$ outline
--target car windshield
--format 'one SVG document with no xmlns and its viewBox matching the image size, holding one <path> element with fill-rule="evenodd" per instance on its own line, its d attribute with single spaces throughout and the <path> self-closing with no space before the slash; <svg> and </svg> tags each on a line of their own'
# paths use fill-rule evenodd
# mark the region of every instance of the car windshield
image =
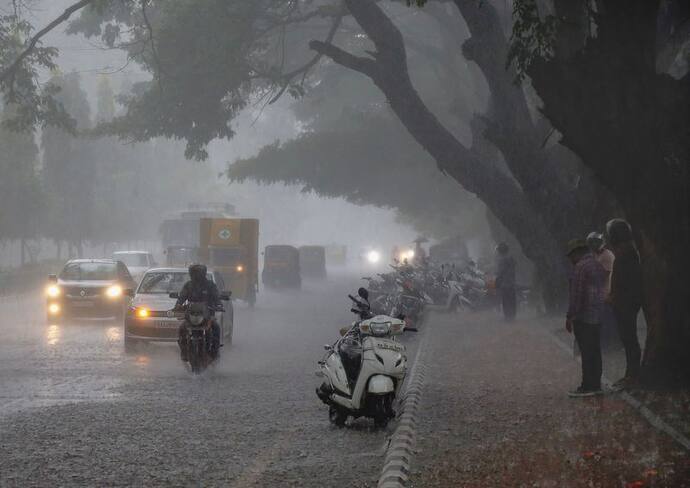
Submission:
<svg viewBox="0 0 690 488">
<path fill-rule="evenodd" d="M 180 291 L 184 284 L 189 278 L 188 272 L 151 272 L 146 274 L 145 274 L 137 291 L 140 294 L 165 294 Z"/>
<path fill-rule="evenodd" d="M 114 259 L 123 262 L 126 266 L 131 267 L 137 267 L 148 266 L 148 255 L 144 253 L 115 253 L 113 256 Z"/>
<path fill-rule="evenodd" d="M 117 278 L 117 267 L 116 263 L 98 262 L 84 262 L 82 263 L 71 263 L 67 264 L 60 274 L 60 278 L 64 280 L 76 281 L 93 280 L 113 280 Z"/>
<path fill-rule="evenodd" d="M 212 248 L 210 251 L 210 264 L 213 266 L 230 266 L 242 260 L 242 250 L 235 248 Z"/>
</svg>

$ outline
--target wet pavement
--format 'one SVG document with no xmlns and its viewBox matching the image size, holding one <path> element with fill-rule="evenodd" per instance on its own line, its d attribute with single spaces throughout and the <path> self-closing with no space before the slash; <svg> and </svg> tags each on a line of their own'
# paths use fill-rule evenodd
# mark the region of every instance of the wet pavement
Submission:
<svg viewBox="0 0 690 488">
<path fill-rule="evenodd" d="M 568 351 L 556 345 L 551 331 L 535 321 L 523 319 L 513 323 L 503 323 L 494 313 L 430 316 L 429 338 L 421 355 L 427 366 L 417 429 L 418 440 L 409 485 L 420 488 L 473 487 L 690 487 L 690 455 L 681 445 L 656 429 L 615 392 L 594 398 L 570 399 L 566 392 L 579 384 L 580 366 Z M 615 361 L 604 362 L 605 373 L 620 373 L 610 370 L 622 366 Z"/>
<path fill-rule="evenodd" d="M 237 304 L 233 345 L 223 350 L 221 363 L 199 376 L 193 376 L 181 365 L 175 345 L 157 344 L 141 348 L 135 355 L 124 355 L 121 325 L 108 322 L 78 322 L 61 325 L 45 323 L 43 301 L 39 294 L 4 298 L 0 329 L 4 337 L 0 346 L 0 486 L 258 486 L 328 486 L 375 487 L 390 430 L 376 431 L 367 419 L 359 419 L 343 430 L 332 427 L 327 420 L 327 408 L 314 395 L 316 361 L 322 356 L 324 344 L 334 342 L 340 327 L 352 321 L 347 294 L 360 285 L 354 276 L 317 284 L 306 284 L 301 292 L 263 293 L 254 311 Z"/>
</svg>

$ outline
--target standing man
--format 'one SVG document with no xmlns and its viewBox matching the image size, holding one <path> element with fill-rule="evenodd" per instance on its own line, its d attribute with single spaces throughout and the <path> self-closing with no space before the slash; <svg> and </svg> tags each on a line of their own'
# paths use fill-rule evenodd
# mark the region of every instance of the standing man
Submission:
<svg viewBox="0 0 690 488">
<path fill-rule="evenodd" d="M 503 313 L 506 321 L 513 321 L 516 314 L 516 293 L 515 286 L 516 264 L 514 259 L 509 252 L 509 247 L 505 242 L 501 242 L 497 247 L 498 258 L 496 280 L 496 287 L 501 296 Z"/>
<path fill-rule="evenodd" d="M 574 335 L 581 352 L 582 380 L 580 387 L 568 393 L 570 397 L 585 397 L 601 394 L 602 359 L 600 342 L 601 320 L 601 312 L 605 296 L 605 270 L 589 250 L 585 241 L 581 239 L 573 239 L 568 244 L 567 255 L 574 267 L 570 280 L 569 295 L 569 305 L 566 321 L 566 330 Z"/>
<path fill-rule="evenodd" d="M 615 256 L 611 280 L 611 289 L 609 297 L 616 319 L 618 331 L 626 353 L 626 369 L 625 376 L 614 383 L 614 387 L 621 388 L 635 387 L 639 382 L 640 372 L 641 351 L 637 334 L 637 316 L 642 304 L 643 291 L 642 286 L 642 273 L 639 255 L 634 243 L 631 228 L 627 221 L 620 219 L 613 219 L 608 222 L 606 226 L 607 241 Z"/>
<path fill-rule="evenodd" d="M 605 298 L 610 294 L 610 286 L 612 270 L 615 257 L 613 253 L 605 247 L 604 238 L 602 234 L 597 232 L 591 232 L 587 237 L 587 245 L 595 258 L 603 267 L 606 271 L 605 292 Z M 606 349 L 614 344 L 617 340 L 618 333 L 616 329 L 615 317 L 611 305 L 605 302 L 602 309 L 601 324 L 602 325 L 601 338 L 602 347 Z"/>
</svg>

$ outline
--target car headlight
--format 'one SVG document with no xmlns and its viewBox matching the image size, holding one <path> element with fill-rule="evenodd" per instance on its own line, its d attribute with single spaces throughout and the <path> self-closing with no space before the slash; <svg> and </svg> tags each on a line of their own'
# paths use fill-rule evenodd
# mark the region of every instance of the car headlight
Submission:
<svg viewBox="0 0 690 488">
<path fill-rule="evenodd" d="M 368 252 L 367 257 L 368 261 L 373 264 L 379 262 L 381 257 L 379 252 L 374 250 Z"/>
<path fill-rule="evenodd" d="M 113 285 L 106 289 L 106 295 L 110 298 L 116 298 L 121 296 L 123 291 L 121 286 L 117 285 Z"/>
<path fill-rule="evenodd" d="M 144 318 L 149 317 L 150 313 L 150 311 L 146 308 L 136 308 L 135 311 L 136 316 L 139 318 Z"/>
<path fill-rule="evenodd" d="M 55 285 L 51 285 L 46 288 L 46 293 L 49 297 L 54 298 L 58 297 L 61 293 L 61 290 L 59 286 Z"/>
<path fill-rule="evenodd" d="M 236 271 L 241 273 L 242 272 L 244 271 L 244 266 L 240 264 L 236 266 Z"/>
<path fill-rule="evenodd" d="M 48 307 L 48 312 L 52 315 L 58 314 L 60 311 L 60 306 L 56 303 L 50 303 Z"/>
</svg>

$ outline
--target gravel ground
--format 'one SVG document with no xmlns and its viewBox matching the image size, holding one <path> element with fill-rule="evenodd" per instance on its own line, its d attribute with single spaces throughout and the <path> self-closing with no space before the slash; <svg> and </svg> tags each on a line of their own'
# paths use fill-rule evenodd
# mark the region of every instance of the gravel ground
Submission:
<svg viewBox="0 0 690 488">
<path fill-rule="evenodd" d="M 579 383 L 579 364 L 555 344 L 543 326 L 524 320 L 509 324 L 503 323 L 492 313 L 449 317 L 436 314 L 430 318 L 430 335 L 424 355 L 428 364 L 418 427 L 417 455 L 413 461 L 410 486 L 429 488 L 462 486 L 481 487 L 523 486 L 532 487 L 690 487 L 690 457 L 678 444 L 654 429 L 615 394 L 589 399 L 569 399 L 565 392 Z"/>
<path fill-rule="evenodd" d="M 237 307 L 234 342 L 216 367 L 196 378 L 185 371 L 178 359 L 175 346 L 152 345 L 133 356 L 123 355 L 121 326 L 107 323 L 84 323 L 59 326 L 45 324 L 39 295 L 9 303 L 0 324 L 5 339 L 0 346 L 0 486 L 141 486 L 322 487 L 326 486 L 375 487 L 381 467 L 385 444 L 393 426 L 384 431 L 374 431 L 369 421 L 361 419 L 342 429 L 330 427 L 326 408 L 314 395 L 316 361 L 321 357 L 323 344 L 334 342 L 339 327 L 352 320 L 346 294 L 357 287 L 357 279 L 350 278 L 318 285 L 306 285 L 302 292 L 263 295 L 255 311 Z"/>
</svg>

